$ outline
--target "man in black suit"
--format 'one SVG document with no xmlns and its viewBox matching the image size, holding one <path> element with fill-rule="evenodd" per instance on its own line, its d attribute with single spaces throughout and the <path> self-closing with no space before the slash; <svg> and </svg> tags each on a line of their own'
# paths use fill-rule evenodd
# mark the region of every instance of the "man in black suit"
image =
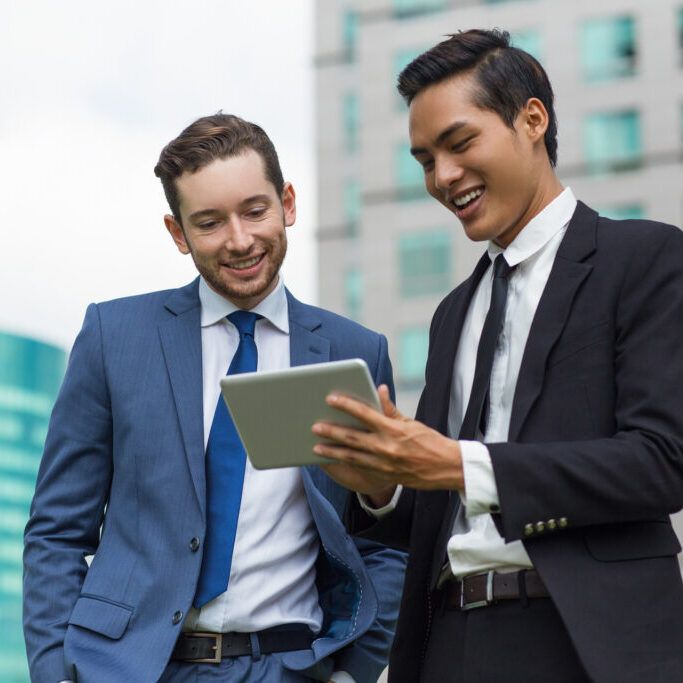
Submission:
<svg viewBox="0 0 683 683">
<path fill-rule="evenodd" d="M 471 240 L 488 242 L 488 248 L 471 276 L 444 299 L 432 319 L 425 388 L 414 421 L 399 414 L 382 389 L 383 415 L 343 396 L 329 396 L 329 403 L 366 421 L 368 433 L 319 422 L 313 430 L 337 443 L 316 448 L 339 462 L 326 468 L 337 481 L 365 495 L 351 498 L 346 521 L 357 534 L 411 550 L 401 613 L 390 665 L 390 682 L 535 683 L 643 683 L 683 681 L 683 587 L 676 556 L 680 549 L 668 516 L 683 506 L 683 232 L 651 221 L 612 221 L 577 201 L 555 176 L 556 130 L 552 88 L 541 65 L 527 53 L 510 46 L 507 33 L 471 30 L 454 35 L 417 58 L 399 76 L 399 90 L 409 104 L 411 151 L 423 167 L 427 191 L 458 217 Z"/>
</svg>

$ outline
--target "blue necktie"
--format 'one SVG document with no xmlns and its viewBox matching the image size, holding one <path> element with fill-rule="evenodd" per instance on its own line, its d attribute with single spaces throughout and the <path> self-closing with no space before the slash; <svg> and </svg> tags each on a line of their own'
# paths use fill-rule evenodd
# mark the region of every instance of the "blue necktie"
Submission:
<svg viewBox="0 0 683 683">
<path fill-rule="evenodd" d="M 244 448 L 223 399 L 219 397 L 208 440 L 206 455 L 206 532 L 201 570 L 193 605 L 199 608 L 227 590 L 242 494 L 246 457 Z M 255 321 L 262 316 L 246 311 L 239 310 L 226 317 L 236 326 L 240 336 L 239 344 L 228 370 L 228 375 L 254 371 L 257 369 L 257 350 L 254 339 Z"/>
</svg>

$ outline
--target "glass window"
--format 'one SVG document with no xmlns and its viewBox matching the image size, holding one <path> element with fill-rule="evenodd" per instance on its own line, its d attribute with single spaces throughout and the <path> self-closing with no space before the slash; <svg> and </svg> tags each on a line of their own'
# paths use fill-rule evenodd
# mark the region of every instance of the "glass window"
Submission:
<svg viewBox="0 0 683 683">
<path fill-rule="evenodd" d="M 352 57 L 353 55 L 357 41 L 358 25 L 358 18 L 357 13 L 353 10 L 347 9 L 343 16 L 343 23 L 342 27 L 343 35 L 343 45 Z"/>
<path fill-rule="evenodd" d="M 406 66 L 429 48 L 414 48 L 412 49 L 402 49 L 395 53 L 394 60 L 394 69 L 396 78 Z"/>
<path fill-rule="evenodd" d="M 642 204 L 628 204 L 622 205 L 604 207 L 597 209 L 598 213 L 606 217 L 619 220 L 628 219 L 640 219 L 644 218 L 644 210 Z"/>
<path fill-rule="evenodd" d="M 394 56 L 394 64 L 393 69 L 394 73 L 393 78 L 395 84 L 404 68 L 425 51 L 428 48 L 415 48 L 413 49 L 406 49 L 396 52 Z M 397 109 L 404 110 L 406 106 L 405 102 L 399 93 L 395 91 L 397 105 Z"/>
<path fill-rule="evenodd" d="M 0 634 L 0 681 L 29 681 L 23 642 L 21 615 L 21 561 L 23 541 L 23 529 L 28 519 L 29 509 L 41 456 L 42 439 L 46 429 L 50 413 L 65 367 L 66 355 L 62 350 L 37 341 L 0 332 Z"/>
<path fill-rule="evenodd" d="M 360 270 L 354 267 L 346 271 L 344 281 L 345 306 L 347 315 L 352 319 L 358 321 L 360 317 L 362 301 L 362 274 Z"/>
<path fill-rule="evenodd" d="M 640 119 L 639 112 L 632 110 L 624 111 L 596 113 L 588 116 L 584 125 L 584 151 L 589 171 L 598 173 L 602 172 L 627 170 L 635 168 L 640 164 L 642 151 L 641 146 Z"/>
<path fill-rule="evenodd" d="M 399 262 L 400 292 L 402 297 L 409 297 L 446 292 L 450 288 L 451 254 L 451 230 L 438 230 L 404 235 L 399 238 Z"/>
<path fill-rule="evenodd" d="M 403 329 L 399 333 L 398 374 L 402 384 L 418 385 L 423 383 L 429 340 L 427 327 L 415 327 Z"/>
<path fill-rule="evenodd" d="M 394 15 L 400 18 L 404 18 L 426 13 L 437 11 L 444 8 L 446 4 L 446 0 L 393 0 Z"/>
<path fill-rule="evenodd" d="M 344 209 L 347 229 L 347 233 L 351 235 L 357 234 L 357 225 L 360 215 L 361 203 L 360 184 L 356 178 L 350 178 L 345 181 L 344 188 Z"/>
<path fill-rule="evenodd" d="M 609 80 L 633 75 L 636 67 L 636 59 L 635 22 L 632 17 L 625 16 L 586 21 L 581 25 L 581 63 L 584 77 L 588 81 L 598 81 Z"/>
<path fill-rule="evenodd" d="M 347 152 L 353 152 L 357 150 L 358 146 L 359 124 L 359 103 L 358 96 L 354 93 L 347 93 L 343 99 L 343 111 L 344 133 L 345 147 Z"/>
<path fill-rule="evenodd" d="M 536 59 L 540 61 L 540 33 L 536 30 L 527 30 L 525 31 L 514 32 L 511 37 L 511 43 L 513 46 L 525 51 L 531 55 Z"/>
<path fill-rule="evenodd" d="M 422 167 L 410 152 L 410 144 L 407 142 L 400 142 L 395 149 L 395 165 L 396 183 L 398 187 L 398 197 L 402 200 L 410 200 L 420 198 L 424 198 L 425 194 L 424 183 L 424 175 Z"/>
</svg>

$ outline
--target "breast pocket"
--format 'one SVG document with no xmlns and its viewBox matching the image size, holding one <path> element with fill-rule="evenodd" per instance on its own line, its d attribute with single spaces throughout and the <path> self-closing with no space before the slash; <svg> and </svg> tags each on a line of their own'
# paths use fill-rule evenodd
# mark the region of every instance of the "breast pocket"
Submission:
<svg viewBox="0 0 683 683">
<path fill-rule="evenodd" d="M 578 329 L 565 330 L 550 356 L 548 367 L 552 368 L 566 362 L 567 360 L 583 356 L 588 357 L 593 351 L 593 347 L 613 345 L 613 330 L 608 320 L 603 322 Z"/>
<path fill-rule="evenodd" d="M 90 630 L 114 640 L 120 639 L 127 628 L 133 612 L 133 608 L 120 603 L 116 603 L 94 596 L 82 595 L 77 601 L 70 617 L 69 624 Z"/>
</svg>

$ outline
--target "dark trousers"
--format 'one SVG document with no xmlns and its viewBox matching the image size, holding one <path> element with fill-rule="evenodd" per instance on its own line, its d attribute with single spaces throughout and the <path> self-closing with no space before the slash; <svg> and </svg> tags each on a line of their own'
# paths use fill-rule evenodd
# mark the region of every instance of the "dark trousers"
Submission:
<svg viewBox="0 0 683 683">
<path fill-rule="evenodd" d="M 503 601 L 486 607 L 463 611 L 446 607 L 438 597 L 420 682 L 428 683 L 590 683 L 557 611 L 549 598 L 529 599 L 526 606 L 519 600 Z"/>
</svg>

